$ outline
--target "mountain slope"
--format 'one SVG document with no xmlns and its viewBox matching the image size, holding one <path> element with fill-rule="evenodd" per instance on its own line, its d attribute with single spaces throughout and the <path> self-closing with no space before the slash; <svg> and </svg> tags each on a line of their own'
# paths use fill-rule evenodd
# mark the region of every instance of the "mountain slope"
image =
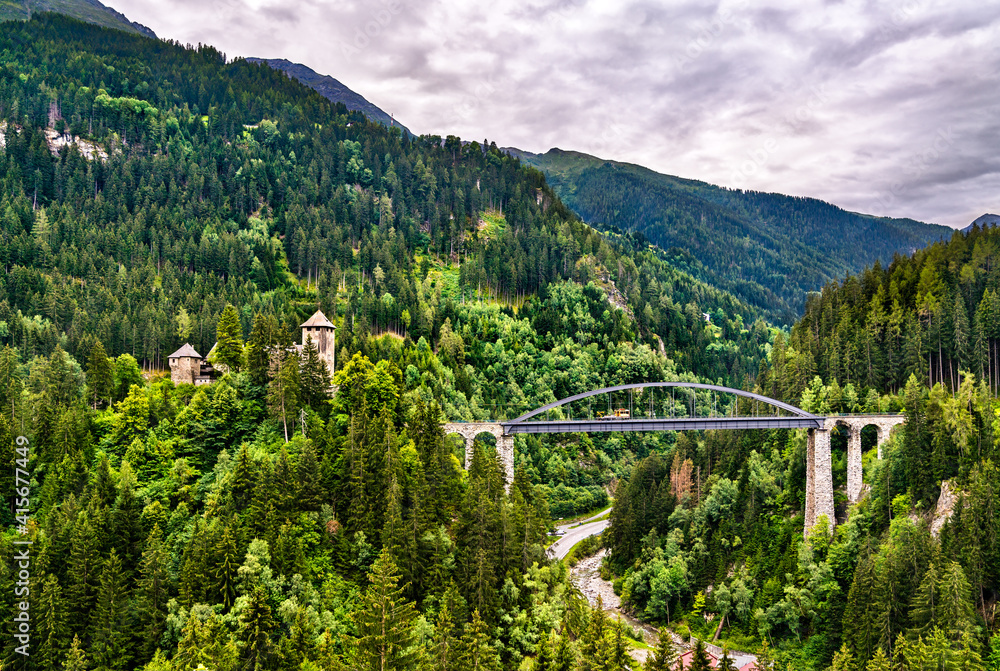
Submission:
<svg viewBox="0 0 1000 671">
<path fill-rule="evenodd" d="M 980 228 L 993 227 L 1000 225 L 1000 215 L 988 213 L 986 213 L 977 218 L 965 228 L 961 229 L 963 233 L 970 233 L 974 227 L 978 225 Z"/>
<path fill-rule="evenodd" d="M 951 234 L 951 229 L 904 219 L 881 218 L 849 212 L 815 199 L 725 189 L 702 182 L 661 174 L 640 166 L 603 160 L 586 154 L 553 149 L 543 155 L 509 149 L 513 155 L 542 170 L 562 200 L 588 222 L 640 233 L 665 251 L 676 265 L 787 322 L 804 307 L 807 292 L 817 290 L 829 281 L 881 261 L 885 264 L 897 252 L 906 254 Z"/>
<path fill-rule="evenodd" d="M 17 20 L 28 20 L 34 13 L 50 11 L 59 13 L 104 27 L 118 29 L 139 34 L 156 39 L 155 33 L 146 26 L 129 20 L 126 16 L 110 7 L 106 6 L 97 0 L 0 0 L 0 21 Z"/>
<path fill-rule="evenodd" d="M 248 62 L 261 63 L 266 63 L 273 68 L 283 72 L 316 91 L 330 101 L 343 103 L 348 109 L 362 112 L 367 118 L 387 126 L 401 128 L 406 135 L 413 135 L 410 131 L 384 111 L 334 78 L 328 75 L 321 75 L 305 65 L 294 63 L 285 59 L 272 59 L 248 58 Z"/>
</svg>

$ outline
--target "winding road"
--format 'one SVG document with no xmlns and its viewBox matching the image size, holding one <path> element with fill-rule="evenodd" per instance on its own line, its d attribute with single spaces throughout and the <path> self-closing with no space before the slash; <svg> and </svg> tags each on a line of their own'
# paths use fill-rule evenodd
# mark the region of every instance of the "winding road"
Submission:
<svg viewBox="0 0 1000 671">
<path fill-rule="evenodd" d="M 609 526 L 610 520 L 606 519 L 593 521 L 609 513 L 610 507 L 581 522 L 576 522 L 556 527 L 563 535 L 548 548 L 549 556 L 558 559 L 563 559 L 574 545 L 585 538 L 602 533 Z"/>
</svg>

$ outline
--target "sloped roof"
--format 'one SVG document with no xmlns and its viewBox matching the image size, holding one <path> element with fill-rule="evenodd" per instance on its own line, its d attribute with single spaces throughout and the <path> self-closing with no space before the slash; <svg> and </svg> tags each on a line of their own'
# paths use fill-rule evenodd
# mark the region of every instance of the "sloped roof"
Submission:
<svg viewBox="0 0 1000 671">
<path fill-rule="evenodd" d="M 311 328 L 320 327 L 337 328 L 327 318 L 322 311 L 318 310 L 313 316 L 308 319 L 305 323 L 301 324 L 300 328 L 310 327 Z"/>
<path fill-rule="evenodd" d="M 174 358 L 191 357 L 200 359 L 202 358 L 189 343 L 185 343 L 181 348 L 169 356 L 168 358 Z"/>
</svg>

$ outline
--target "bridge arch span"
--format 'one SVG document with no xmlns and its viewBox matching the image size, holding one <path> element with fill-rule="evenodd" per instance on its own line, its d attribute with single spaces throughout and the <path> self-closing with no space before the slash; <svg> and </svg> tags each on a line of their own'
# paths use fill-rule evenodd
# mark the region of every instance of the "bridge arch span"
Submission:
<svg viewBox="0 0 1000 671">
<path fill-rule="evenodd" d="M 614 392 L 651 388 L 675 388 L 713 391 L 719 393 L 731 394 L 766 404 L 788 412 L 794 416 L 806 419 L 819 419 L 818 417 L 795 406 L 755 393 L 716 385 L 675 381 L 673 382 L 654 382 L 636 383 L 603 388 L 578 394 L 552 402 L 504 423 L 506 425 L 521 423 L 547 411 L 566 404 L 591 397 Z"/>
</svg>

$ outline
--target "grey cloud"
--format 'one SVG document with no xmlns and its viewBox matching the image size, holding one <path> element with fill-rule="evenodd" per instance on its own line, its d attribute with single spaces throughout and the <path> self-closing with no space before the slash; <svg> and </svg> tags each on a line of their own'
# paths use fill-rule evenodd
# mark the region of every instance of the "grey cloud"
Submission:
<svg viewBox="0 0 1000 671">
<path fill-rule="evenodd" d="M 1000 104 L 1000 6 L 982 6 L 973 0 L 907 0 L 889 5 L 876 0 L 861 4 L 812 0 L 769 0 L 765 6 L 748 0 L 635 1 L 618 4 L 600 0 L 496 0 L 476 6 L 454 0 L 306 0 L 294 4 L 276 0 L 113 0 L 116 8 L 165 36 L 192 43 L 209 41 L 231 56 L 272 55 L 298 61 L 341 80 L 418 132 L 454 134 L 542 152 L 551 146 L 597 152 L 603 157 L 638 163 L 659 171 L 721 184 L 825 198 L 851 209 L 966 225 L 970 213 L 1000 209 L 998 165 L 993 157 Z M 911 162 L 941 128 L 956 132 L 948 151 L 914 175 Z M 775 148 L 750 176 L 739 173 L 739 166 L 771 139 Z M 885 199 L 895 182 L 906 184 L 904 195 Z"/>
</svg>

